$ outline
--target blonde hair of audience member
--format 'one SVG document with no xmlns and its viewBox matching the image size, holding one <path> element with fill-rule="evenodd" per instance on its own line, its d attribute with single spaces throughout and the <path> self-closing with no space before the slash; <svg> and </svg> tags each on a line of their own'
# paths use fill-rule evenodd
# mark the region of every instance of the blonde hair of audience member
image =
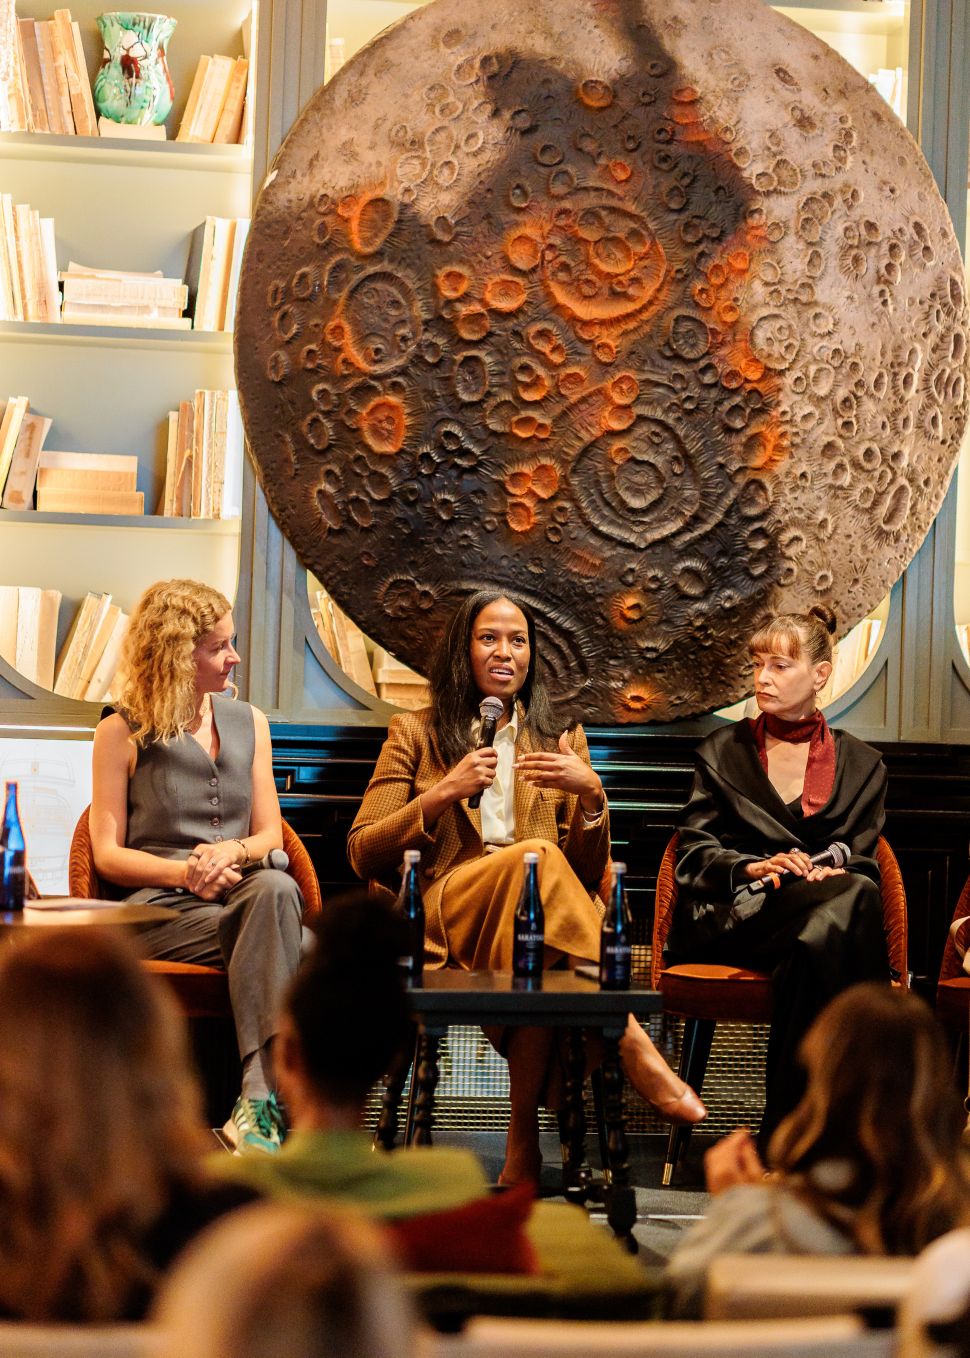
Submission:
<svg viewBox="0 0 970 1358">
<path fill-rule="evenodd" d="M 770 619 L 757 629 L 749 641 L 748 650 L 750 655 L 785 655 L 795 660 L 804 658 L 810 666 L 833 662 L 833 636 L 837 628 L 836 614 L 824 604 L 815 604 L 806 613 L 778 615 Z"/>
<path fill-rule="evenodd" d="M 119 668 L 120 684 L 114 696 L 132 726 L 132 738 L 138 746 L 180 737 L 197 717 L 196 665 L 193 653 L 196 646 L 231 610 L 231 602 L 220 592 L 207 584 L 187 579 L 156 582 L 145 591 L 133 611 L 124 643 Z"/>
<path fill-rule="evenodd" d="M 407 1298 L 392 1271 L 378 1230 L 351 1210 L 320 1202 L 311 1207 L 294 1204 L 262 1204 L 243 1208 L 202 1233 L 183 1254 L 157 1297 L 153 1318 L 163 1333 L 161 1358 L 349 1358 L 409 1358 L 414 1349 L 414 1320 Z"/>
<path fill-rule="evenodd" d="M 913 1256 L 942 1233 L 970 1222 L 970 1177 L 960 1139 L 966 1115 L 952 1081 L 950 1056 L 936 1018 L 924 1002 L 905 992 L 870 982 L 851 987 L 831 1001 L 806 1034 L 799 1053 L 807 1074 L 807 1088 L 799 1105 L 777 1128 L 769 1147 L 769 1162 L 786 1184 L 819 1215 L 845 1231 L 860 1252 Z"/>
<path fill-rule="evenodd" d="M 43 930 L 0 954 L 0 1186 L 0 1310 L 29 1320 L 68 1319 L 92 1321 L 116 1319 L 132 1291 L 153 1282 L 153 1271 L 139 1245 L 165 1208 L 172 1183 L 195 1181 L 204 1149 L 199 1094 L 190 1069 L 183 1021 L 166 992 L 144 973 L 133 950 L 120 938 L 98 929 Z"/>
</svg>

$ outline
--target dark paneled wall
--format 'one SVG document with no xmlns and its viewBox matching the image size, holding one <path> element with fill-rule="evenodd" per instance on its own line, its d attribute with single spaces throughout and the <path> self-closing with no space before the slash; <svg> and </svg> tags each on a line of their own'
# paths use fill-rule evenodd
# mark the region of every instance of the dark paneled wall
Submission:
<svg viewBox="0 0 970 1358">
<path fill-rule="evenodd" d="M 953 907 L 967 874 L 970 837 L 970 747 L 904 744 L 880 745 L 890 775 L 886 835 L 899 858 L 907 889 L 910 920 L 910 965 L 921 988 L 933 989 Z M 631 901 L 644 942 L 649 936 L 656 871 L 690 785 L 694 739 L 653 734 L 641 728 L 591 728 L 587 731 L 593 763 L 603 780 L 610 800 L 615 859 L 625 858 L 629 866 Z M 346 837 L 385 735 L 381 729 L 352 727 L 306 727 L 274 724 L 274 768 L 284 815 L 304 838 L 315 863 L 325 897 L 355 882 L 344 853 Z"/>
</svg>

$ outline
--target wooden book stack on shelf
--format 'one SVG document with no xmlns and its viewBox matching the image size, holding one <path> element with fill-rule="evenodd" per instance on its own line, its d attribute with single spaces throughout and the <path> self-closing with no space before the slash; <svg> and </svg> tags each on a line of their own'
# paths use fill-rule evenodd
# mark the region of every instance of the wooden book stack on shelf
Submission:
<svg viewBox="0 0 970 1358">
<path fill-rule="evenodd" d="M 40 455 L 37 474 L 37 510 L 42 511 L 86 514 L 139 515 L 144 514 L 144 494 L 136 490 L 138 466 L 137 456 L 51 451 L 43 451 Z"/>
<path fill-rule="evenodd" d="M 57 9 L 50 20 L 18 19 L 15 28 L 15 46 L 11 75 L 0 90 L 0 131 L 24 131 L 67 135 L 98 136 L 98 124 L 78 24 L 72 20 L 70 9 Z"/>
<path fill-rule="evenodd" d="M 237 391 L 199 389 L 190 401 L 181 402 L 178 411 L 169 412 L 167 419 L 167 453 L 164 491 L 156 512 L 167 517 L 206 519 L 235 519 L 242 516 L 243 433 Z"/>
<path fill-rule="evenodd" d="M 61 591 L 22 586 L 0 586 L 0 656 L 21 674 L 35 684 L 48 689 L 53 688 L 58 617 L 61 598 Z"/>
<path fill-rule="evenodd" d="M 232 219 L 210 216 L 193 232 L 186 272 L 186 286 L 195 329 L 211 331 L 232 331 L 233 327 L 241 263 L 250 224 L 248 219 Z"/>
<path fill-rule="evenodd" d="M 428 683 L 423 677 L 396 659 L 382 647 L 375 647 L 373 659 L 373 672 L 378 696 L 388 702 L 404 708 L 415 710 L 427 706 L 429 702 Z"/>
<path fill-rule="evenodd" d="M 200 58 L 177 136 L 177 141 L 219 144 L 237 144 L 244 140 L 245 112 L 249 69 L 247 57 L 231 58 L 219 55 L 204 55 Z"/>
<path fill-rule="evenodd" d="M 834 698 L 846 692 L 864 672 L 877 647 L 883 624 L 879 619 L 866 618 L 855 627 L 834 647 L 833 668 L 831 677 L 819 695 L 819 705 L 823 706 Z"/>
<path fill-rule="evenodd" d="M 28 397 L 8 397 L 0 414 L 0 491 L 3 508 L 21 510 L 31 508 L 38 462 L 44 442 L 52 423 L 50 418 L 29 412 Z"/>
<path fill-rule="evenodd" d="M 183 314 L 189 293 L 182 280 L 164 277 L 161 272 L 139 273 L 91 268 L 70 262 L 67 270 L 60 275 L 63 285 L 63 304 L 61 318 L 64 322 L 132 327 L 189 329 L 192 321 Z"/>
<path fill-rule="evenodd" d="M 53 218 L 41 218 L 38 211 L 25 204 L 14 204 L 11 194 L 0 193 L 0 320 L 55 322 L 59 320 L 60 296 L 58 291 L 54 225 Z"/>
<path fill-rule="evenodd" d="M 128 616 L 113 602 L 110 594 L 89 592 L 81 604 L 57 661 L 53 690 L 61 696 L 90 701 L 99 701 L 107 697 L 116 671 L 121 648 L 128 623 Z"/>
<path fill-rule="evenodd" d="M 318 632 L 327 650 L 353 681 L 366 691 L 376 696 L 374 679 L 363 632 L 337 605 L 327 591 L 319 589 L 316 596 L 316 608 L 311 611 Z"/>
</svg>

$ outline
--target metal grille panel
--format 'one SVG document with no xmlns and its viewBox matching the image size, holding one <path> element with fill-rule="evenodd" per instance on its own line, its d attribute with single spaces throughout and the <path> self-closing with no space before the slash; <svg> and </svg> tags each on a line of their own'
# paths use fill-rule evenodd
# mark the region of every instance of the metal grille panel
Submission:
<svg viewBox="0 0 970 1358">
<path fill-rule="evenodd" d="M 439 1059 L 440 1079 L 435 1098 L 435 1125 L 439 1130 L 482 1131 L 505 1130 L 509 1117 L 507 1065 L 476 1027 L 455 1026 L 440 1044 Z M 763 1075 L 768 1026 L 718 1024 L 703 1092 L 710 1114 L 704 1126 L 705 1133 L 723 1134 L 742 1124 L 756 1128 L 760 1120 L 764 1096 Z M 664 1133 L 668 1126 L 627 1086 L 626 1097 L 626 1122 L 628 1134 L 637 1136 Z M 644 1026 L 675 1068 L 679 1060 L 683 1023 L 659 1015 Z M 381 1088 L 377 1085 L 369 1097 L 365 1114 L 368 1127 L 375 1127 L 380 1108 Z M 541 1123 L 543 1130 L 556 1130 L 555 1115 L 543 1113 Z M 593 1108 L 587 1095 L 587 1116 L 592 1127 Z M 402 1116 L 408 1090 L 407 1085 L 402 1100 Z"/>
</svg>

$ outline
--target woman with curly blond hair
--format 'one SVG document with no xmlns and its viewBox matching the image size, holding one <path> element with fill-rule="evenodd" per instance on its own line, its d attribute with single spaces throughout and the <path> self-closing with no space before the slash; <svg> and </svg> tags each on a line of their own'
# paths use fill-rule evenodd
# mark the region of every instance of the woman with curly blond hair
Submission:
<svg viewBox="0 0 970 1358">
<path fill-rule="evenodd" d="M 253 1200 L 251 1191 L 210 1182 L 202 1168 L 207 1136 L 202 1124 L 199 1092 L 190 1067 L 184 1022 L 163 985 L 145 973 L 133 948 L 113 930 L 63 928 L 26 931 L 32 936 L 0 952 L 0 1025 L 7 1036 L 0 1053 L 0 1316 L 32 1321 L 104 1322 L 142 1317 L 159 1278 L 189 1239 L 224 1213 Z"/>
<path fill-rule="evenodd" d="M 266 716 L 245 702 L 236 701 L 230 673 L 240 658 L 233 646 L 234 627 L 229 601 L 215 589 L 195 581 L 178 579 L 151 585 L 133 611 L 122 656 L 117 711 L 102 720 L 95 733 L 90 825 L 95 864 L 101 879 L 114 884 L 127 899 L 169 907 L 173 917 L 141 934 L 148 957 L 226 967 L 242 1066 L 242 1091 L 224 1130 L 237 1150 L 278 1150 L 286 1128 L 273 1089 L 270 1053 L 280 996 L 299 963 L 303 901 L 296 883 L 286 872 L 251 866 L 282 845 L 282 825 L 273 775 L 270 735 Z"/>
</svg>

